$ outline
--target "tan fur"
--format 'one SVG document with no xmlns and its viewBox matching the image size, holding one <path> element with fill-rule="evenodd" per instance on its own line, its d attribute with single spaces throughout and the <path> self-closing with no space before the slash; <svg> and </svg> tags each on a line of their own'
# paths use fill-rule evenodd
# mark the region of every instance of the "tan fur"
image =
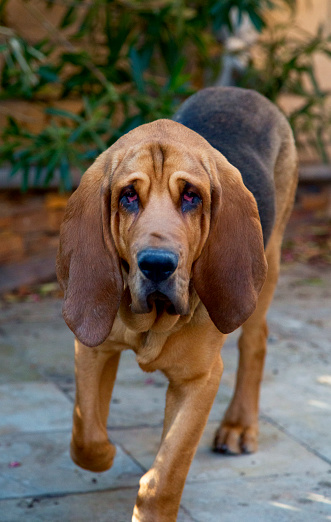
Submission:
<svg viewBox="0 0 331 522">
<path fill-rule="evenodd" d="M 81 467 L 95 471 L 103 471 L 112 465 L 115 449 L 108 439 L 106 428 L 109 404 L 121 350 L 133 349 L 140 367 L 146 371 L 160 370 L 169 378 L 162 440 L 152 468 L 142 477 L 132 520 L 136 522 L 175 522 L 187 473 L 205 425 L 218 388 L 223 368 L 220 350 L 228 333 L 244 323 L 240 346 L 240 362 L 235 395 L 215 439 L 216 445 L 226 443 L 232 452 L 255 451 L 257 446 L 259 386 L 262 374 L 267 332 L 265 318 L 277 278 L 282 234 L 293 201 L 295 184 L 286 180 L 292 176 L 296 160 L 293 142 L 284 129 L 284 147 L 275 172 L 277 193 L 277 220 L 266 252 L 269 268 L 267 272 L 260 224 L 255 200 L 244 185 L 240 174 L 224 157 L 197 134 L 176 122 L 161 120 L 135 129 L 102 154 L 84 176 L 80 186 L 70 200 L 61 233 L 61 244 L 58 257 L 58 275 L 65 292 L 64 317 L 76 336 L 75 351 L 77 387 L 71 448 L 72 459 Z M 154 304 L 151 310 L 145 310 L 141 295 L 144 282 L 137 264 L 137 253 L 147 247 L 177 251 L 179 258 L 178 268 L 169 280 L 169 291 L 176 306 L 177 315 L 169 315 L 166 308 L 159 314 Z M 180 196 L 186 180 L 199 190 L 203 203 L 197 210 L 183 215 L 180 208 Z M 125 211 L 118 203 L 122 189 L 134 182 L 141 204 L 139 216 Z"/>
</svg>

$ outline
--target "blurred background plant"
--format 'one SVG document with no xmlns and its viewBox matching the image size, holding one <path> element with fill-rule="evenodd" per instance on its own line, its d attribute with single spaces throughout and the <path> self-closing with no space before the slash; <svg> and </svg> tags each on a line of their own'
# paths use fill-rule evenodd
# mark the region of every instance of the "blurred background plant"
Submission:
<svg viewBox="0 0 331 522">
<path fill-rule="evenodd" d="M 330 143 L 331 114 L 330 109 L 330 91 L 321 87 L 315 66 L 315 60 L 317 55 L 331 59 L 331 36 L 325 36 L 321 26 L 316 35 L 312 35 L 297 27 L 292 27 L 288 24 L 280 24 L 269 30 L 265 36 L 259 39 L 247 66 L 242 76 L 238 78 L 238 85 L 258 90 L 268 98 L 277 104 L 284 95 L 295 100 L 294 106 L 287 115 L 296 137 L 297 147 L 312 156 L 316 151 L 323 163 L 330 163 L 328 148 Z"/>
<path fill-rule="evenodd" d="M 0 134 L 0 156 L 2 165 L 10 164 L 10 176 L 21 175 L 22 191 L 34 186 L 49 186 L 57 171 L 60 190 L 71 190 L 73 169 L 84 171 L 94 158 L 132 128 L 158 118 L 171 117 L 179 104 L 198 88 L 217 83 L 226 51 L 224 43 L 227 36 L 233 34 L 245 18 L 259 34 L 266 26 L 266 14 L 273 8 L 295 9 L 295 0 L 100 0 L 92 1 L 44 0 L 50 13 L 59 3 L 64 7 L 61 19 L 55 26 L 37 2 L 24 2 L 24 8 L 46 31 L 47 36 L 32 44 L 6 24 L 6 7 L 11 0 L 0 0 L 0 53 L 2 60 L 0 83 L 0 100 L 24 100 L 38 103 L 43 107 L 45 122 L 42 129 L 32 131 L 19 118 L 10 115 Z M 250 56 L 247 65 L 234 81 L 238 85 L 257 89 L 278 104 L 281 94 L 292 94 L 301 101 L 289 115 L 299 146 L 316 149 L 324 162 L 329 160 L 327 151 L 330 127 L 330 114 L 327 108 L 329 93 L 320 87 L 314 70 L 314 57 L 319 53 L 331 57 L 331 41 L 320 31 L 315 35 L 292 32 L 287 24 L 268 33 L 243 50 Z M 75 111 L 63 105 L 65 101 L 76 101 Z"/>
</svg>

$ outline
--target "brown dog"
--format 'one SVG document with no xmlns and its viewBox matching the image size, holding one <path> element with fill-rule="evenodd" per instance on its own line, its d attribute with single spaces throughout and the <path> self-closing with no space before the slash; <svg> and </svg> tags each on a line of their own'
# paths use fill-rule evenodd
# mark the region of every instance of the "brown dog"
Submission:
<svg viewBox="0 0 331 522">
<path fill-rule="evenodd" d="M 108 440 L 106 427 L 109 405 L 121 350 L 134 349 L 139 366 L 146 371 L 161 370 L 169 380 L 161 445 L 151 469 L 142 477 L 133 516 L 133 521 L 156 522 L 175 522 L 187 473 L 208 417 L 222 374 L 220 351 L 227 334 L 243 324 L 243 330 L 239 343 L 240 359 L 235 393 L 215 438 L 215 450 L 227 453 L 253 452 L 257 449 L 259 388 L 263 370 L 267 334 L 266 315 L 278 277 L 281 241 L 293 201 L 297 180 L 297 163 L 293 137 L 289 125 L 275 106 L 255 92 L 232 88 L 209 88 L 193 96 L 184 104 L 175 117 L 177 121 L 161 120 L 138 127 L 121 138 L 98 158 L 83 177 L 80 186 L 70 199 L 61 231 L 61 240 L 58 257 L 58 278 L 65 292 L 64 318 L 76 336 L 76 398 L 71 449 L 72 458 L 81 467 L 95 471 L 107 470 L 112 464 L 116 449 Z"/>
</svg>

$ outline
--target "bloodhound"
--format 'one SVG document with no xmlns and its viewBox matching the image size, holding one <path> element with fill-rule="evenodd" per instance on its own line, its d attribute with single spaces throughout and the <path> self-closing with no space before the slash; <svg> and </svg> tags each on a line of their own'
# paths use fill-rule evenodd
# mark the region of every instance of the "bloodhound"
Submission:
<svg viewBox="0 0 331 522">
<path fill-rule="evenodd" d="M 83 176 L 79 187 L 69 200 L 62 228 L 57 264 L 58 278 L 65 294 L 63 315 L 70 329 L 75 333 L 76 391 L 71 452 L 74 462 L 85 469 L 102 472 L 112 466 L 115 448 L 108 440 L 106 426 L 111 395 L 122 350 L 133 349 L 140 368 L 148 372 L 159 370 L 169 379 L 161 444 L 151 469 L 142 477 L 132 520 L 143 522 L 175 522 L 186 477 L 218 389 L 223 367 L 220 351 L 227 334 L 242 326 L 239 348 L 240 357 L 235 392 L 215 437 L 214 448 L 217 452 L 232 454 L 255 452 L 257 448 L 259 390 L 265 357 L 267 332 L 266 315 L 277 281 L 283 232 L 292 207 L 297 181 L 297 160 L 293 136 L 286 119 L 273 104 L 256 92 L 237 88 L 207 88 L 189 98 L 171 121 L 163 119 L 138 127 L 122 137 L 99 157 Z"/>
</svg>

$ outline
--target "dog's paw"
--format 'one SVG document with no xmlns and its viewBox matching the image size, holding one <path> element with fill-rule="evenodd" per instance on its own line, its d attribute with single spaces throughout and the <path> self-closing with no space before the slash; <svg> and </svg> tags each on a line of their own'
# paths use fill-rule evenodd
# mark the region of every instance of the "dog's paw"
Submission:
<svg viewBox="0 0 331 522">
<path fill-rule="evenodd" d="M 245 427 L 238 424 L 228 424 L 223 422 L 216 432 L 213 445 L 213 452 L 229 455 L 249 454 L 256 452 L 258 447 L 258 428 L 255 426 L 251 426 Z"/>
<path fill-rule="evenodd" d="M 79 445 L 73 438 L 70 447 L 71 458 L 77 465 L 84 469 L 95 472 L 100 472 L 108 470 L 112 466 L 116 451 L 115 446 L 108 441 L 101 443 L 95 443 L 88 445 Z"/>
</svg>

